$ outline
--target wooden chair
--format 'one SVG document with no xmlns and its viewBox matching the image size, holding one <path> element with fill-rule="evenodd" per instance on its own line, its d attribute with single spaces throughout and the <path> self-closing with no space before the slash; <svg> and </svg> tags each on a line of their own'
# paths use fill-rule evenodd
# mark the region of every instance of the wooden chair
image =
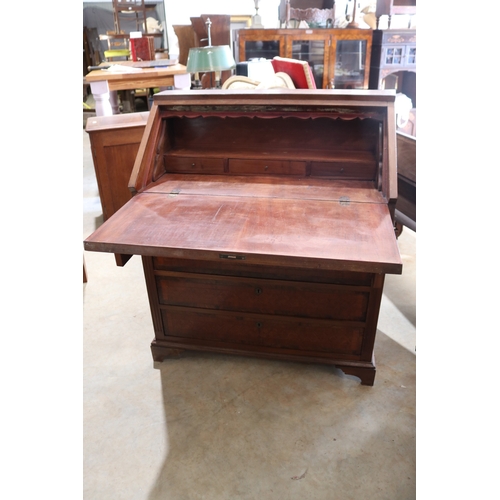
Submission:
<svg viewBox="0 0 500 500">
<path fill-rule="evenodd" d="M 196 45 L 202 47 L 208 45 L 208 39 L 207 20 L 210 19 L 211 25 L 210 33 L 211 35 L 211 43 L 213 46 L 228 45 L 230 46 L 230 15 L 211 15 L 205 14 L 198 17 L 192 17 L 190 18 L 198 45 Z"/>
<path fill-rule="evenodd" d="M 189 52 L 190 48 L 198 46 L 195 34 L 192 25 L 173 25 L 174 32 L 178 39 L 179 49 L 179 64 L 186 65 Z"/>
<path fill-rule="evenodd" d="M 144 0 L 113 0 L 114 21 L 115 31 L 116 34 L 122 33 L 120 23 L 120 19 L 135 17 L 136 27 L 136 31 L 143 31 L 147 34 L 147 26 L 146 22 L 147 14 L 147 9 Z"/>
<path fill-rule="evenodd" d="M 100 42 L 99 41 L 99 36 L 96 28 L 83 27 L 83 75 L 85 75 L 89 72 L 88 67 L 91 66 L 98 66 L 101 62 L 101 57 L 99 51 Z"/>
<path fill-rule="evenodd" d="M 104 50 L 104 57 L 106 61 L 123 60 L 128 60 L 131 54 L 130 47 L 129 37 L 126 35 L 108 33 L 105 37 L 108 45 L 108 50 Z"/>
</svg>

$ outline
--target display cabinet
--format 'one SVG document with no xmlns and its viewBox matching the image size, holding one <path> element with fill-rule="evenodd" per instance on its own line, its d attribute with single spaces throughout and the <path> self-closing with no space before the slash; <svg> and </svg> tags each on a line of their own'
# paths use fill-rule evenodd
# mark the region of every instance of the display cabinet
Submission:
<svg viewBox="0 0 500 500">
<path fill-rule="evenodd" d="M 369 86 L 373 89 L 382 89 L 386 87 L 384 81 L 389 75 L 405 71 L 416 73 L 416 30 L 406 30 L 373 30 L 372 51 Z"/>
<path fill-rule="evenodd" d="M 367 89 L 369 82 L 372 40 L 372 30 L 352 29 L 245 29 L 236 31 L 236 57 L 239 62 L 257 58 L 271 59 L 276 56 L 298 59 L 308 62 L 312 70 L 317 88 L 332 89 Z"/>
<path fill-rule="evenodd" d="M 373 35 L 371 63 L 369 85 L 369 89 L 393 89 L 411 99 L 412 105 L 408 122 L 401 131 L 412 136 L 416 136 L 416 68 L 417 60 L 416 37 L 416 30 L 410 29 L 400 30 L 374 30 Z"/>
<path fill-rule="evenodd" d="M 361 384 L 373 385 L 375 375 L 374 346 L 385 274 L 401 274 L 402 266 L 394 229 L 394 215 L 397 193 L 394 91 L 285 90 L 275 89 L 269 92 L 215 90 L 191 92 L 172 91 L 156 94 L 129 183 L 133 198 L 85 240 L 85 250 L 142 255 L 155 338 L 150 346 L 155 362 L 191 350 L 335 365 L 348 374 L 361 378 Z"/>
</svg>

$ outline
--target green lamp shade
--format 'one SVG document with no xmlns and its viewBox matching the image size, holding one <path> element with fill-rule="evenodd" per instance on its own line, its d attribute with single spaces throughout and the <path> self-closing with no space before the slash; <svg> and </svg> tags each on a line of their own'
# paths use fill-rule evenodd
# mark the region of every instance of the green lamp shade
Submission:
<svg viewBox="0 0 500 500">
<path fill-rule="evenodd" d="M 187 63 L 187 73 L 193 73 L 204 72 L 223 71 L 233 69 L 236 65 L 229 46 L 225 45 L 223 46 L 213 46 L 190 48 Z"/>
</svg>

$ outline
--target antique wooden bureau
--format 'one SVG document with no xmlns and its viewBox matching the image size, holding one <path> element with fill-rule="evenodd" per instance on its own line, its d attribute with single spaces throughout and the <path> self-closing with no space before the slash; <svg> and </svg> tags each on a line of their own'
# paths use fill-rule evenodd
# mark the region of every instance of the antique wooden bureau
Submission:
<svg viewBox="0 0 500 500">
<path fill-rule="evenodd" d="M 133 197 L 83 242 L 85 250 L 142 256 L 155 336 L 151 346 L 155 362 L 188 349 L 330 364 L 360 378 L 362 384 L 373 385 L 375 376 L 374 345 L 385 274 L 401 274 L 402 266 L 394 229 L 394 209 L 397 197 L 396 141 L 393 91 L 279 90 L 265 91 L 168 91 L 155 97 L 129 183 Z"/>
</svg>

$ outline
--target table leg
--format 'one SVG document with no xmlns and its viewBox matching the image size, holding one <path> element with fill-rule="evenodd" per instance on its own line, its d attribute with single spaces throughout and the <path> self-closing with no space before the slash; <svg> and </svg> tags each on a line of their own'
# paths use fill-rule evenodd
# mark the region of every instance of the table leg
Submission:
<svg viewBox="0 0 500 500">
<path fill-rule="evenodd" d="M 107 81 L 91 82 L 91 91 L 95 101 L 96 115 L 99 116 L 108 116 L 119 113 L 118 99 L 116 91 L 111 91 L 110 92 Z"/>
</svg>

